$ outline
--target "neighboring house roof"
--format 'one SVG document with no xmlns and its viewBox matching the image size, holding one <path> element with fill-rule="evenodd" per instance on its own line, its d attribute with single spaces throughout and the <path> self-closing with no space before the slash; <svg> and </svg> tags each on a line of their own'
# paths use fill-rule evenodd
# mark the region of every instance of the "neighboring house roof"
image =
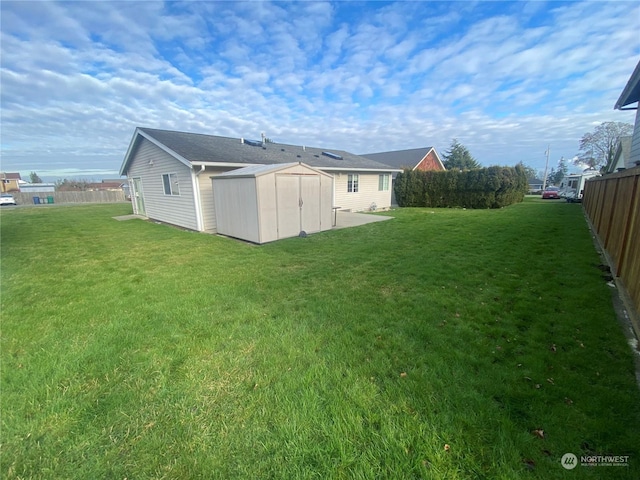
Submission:
<svg viewBox="0 0 640 480">
<path fill-rule="evenodd" d="M 423 160 L 433 151 L 435 158 L 434 164 L 429 166 L 433 170 L 445 170 L 444 166 L 434 147 L 424 147 L 422 148 L 383 152 L 364 154 L 362 156 L 396 168 L 402 169 L 407 168 L 412 170 L 416 168 L 420 163 Z"/>
<path fill-rule="evenodd" d="M 125 175 L 140 139 L 145 138 L 186 165 L 221 165 L 233 167 L 242 167 L 259 164 L 281 164 L 302 162 L 309 166 L 327 171 L 355 170 L 360 171 L 394 171 L 389 166 L 345 151 L 312 147 L 307 147 L 284 144 L 218 136 L 138 127 L 135 132 L 120 170 L 120 175 Z"/>
<path fill-rule="evenodd" d="M 628 81 L 624 89 L 614 107 L 614 109 L 620 109 L 625 106 L 636 102 L 640 101 L 640 60 Z"/>
<path fill-rule="evenodd" d="M 542 180 L 535 178 L 531 179 L 529 179 L 528 182 L 529 185 L 542 185 L 544 182 Z"/>
<path fill-rule="evenodd" d="M 610 165 L 608 165 L 605 173 L 611 173 L 615 171 L 620 168 L 624 168 L 627 161 L 630 157 L 631 148 L 632 140 L 632 136 L 623 136 L 619 138 L 619 139 L 614 156 Z"/>
<path fill-rule="evenodd" d="M 8 180 L 21 180 L 21 178 L 20 173 L 2 172 L 1 174 L 0 172 L 0 178 L 2 178 Z"/>
</svg>

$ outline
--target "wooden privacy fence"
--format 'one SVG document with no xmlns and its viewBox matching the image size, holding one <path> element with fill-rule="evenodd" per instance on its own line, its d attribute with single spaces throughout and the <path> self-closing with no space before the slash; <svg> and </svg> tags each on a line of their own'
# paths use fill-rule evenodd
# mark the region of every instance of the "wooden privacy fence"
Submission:
<svg viewBox="0 0 640 480">
<path fill-rule="evenodd" d="M 123 191 L 82 191 L 72 192 L 64 191 L 62 192 L 13 192 L 12 194 L 19 205 L 35 204 L 34 197 L 38 198 L 39 204 L 48 204 L 52 198 L 54 204 L 63 203 L 114 203 L 127 201 Z"/>
<path fill-rule="evenodd" d="M 634 168 L 592 179 L 586 182 L 583 200 L 583 206 L 586 214 L 590 220 L 602 246 L 611 260 L 614 275 L 619 277 L 629 296 L 635 310 L 633 314 L 637 320 L 640 309 L 640 166 Z"/>
</svg>

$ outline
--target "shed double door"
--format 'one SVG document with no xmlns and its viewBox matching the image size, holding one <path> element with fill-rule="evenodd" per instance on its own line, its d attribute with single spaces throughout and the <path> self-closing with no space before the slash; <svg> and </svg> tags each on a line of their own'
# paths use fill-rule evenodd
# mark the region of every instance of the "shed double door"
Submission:
<svg viewBox="0 0 640 480">
<path fill-rule="evenodd" d="M 278 238 L 284 238 L 298 235 L 302 231 L 309 233 L 321 231 L 321 193 L 320 184 L 321 180 L 319 175 L 298 175 L 276 174 L 276 189 Z"/>
</svg>

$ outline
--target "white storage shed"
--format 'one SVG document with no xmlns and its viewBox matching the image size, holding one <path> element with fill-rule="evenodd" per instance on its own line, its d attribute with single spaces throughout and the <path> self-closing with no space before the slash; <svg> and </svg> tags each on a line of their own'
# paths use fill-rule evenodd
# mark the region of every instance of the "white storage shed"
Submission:
<svg viewBox="0 0 640 480">
<path fill-rule="evenodd" d="M 212 181 L 218 233 L 260 244 L 285 238 L 298 236 L 301 232 L 313 233 L 332 229 L 333 187 L 333 176 L 302 163 L 290 163 L 285 164 L 251 166 L 227 172 L 211 177 Z"/>
</svg>

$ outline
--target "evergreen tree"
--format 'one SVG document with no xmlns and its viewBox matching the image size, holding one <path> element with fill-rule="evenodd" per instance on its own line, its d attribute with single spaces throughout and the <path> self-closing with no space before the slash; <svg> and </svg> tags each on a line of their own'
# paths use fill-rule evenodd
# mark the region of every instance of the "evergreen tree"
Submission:
<svg viewBox="0 0 640 480">
<path fill-rule="evenodd" d="M 473 158 L 468 149 L 457 141 L 457 139 L 453 139 L 450 148 L 443 156 L 443 164 L 447 170 L 469 170 L 481 168 L 481 165 Z"/>
<path fill-rule="evenodd" d="M 36 172 L 32 171 L 30 174 L 30 182 L 33 183 L 42 183 L 42 179 L 38 176 Z"/>
</svg>

